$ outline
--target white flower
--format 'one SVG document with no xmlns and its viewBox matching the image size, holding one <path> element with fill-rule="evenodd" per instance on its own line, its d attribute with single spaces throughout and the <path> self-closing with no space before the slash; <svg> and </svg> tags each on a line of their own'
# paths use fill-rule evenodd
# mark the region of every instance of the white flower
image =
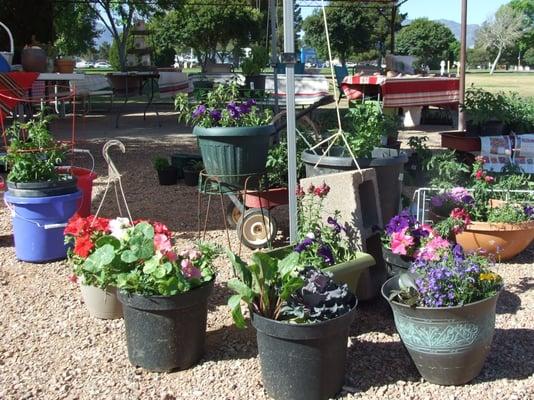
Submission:
<svg viewBox="0 0 534 400">
<path fill-rule="evenodd" d="M 114 219 L 109 222 L 109 228 L 112 236 L 116 237 L 117 239 L 122 240 L 126 239 L 128 232 L 126 228 L 130 228 L 130 222 L 128 218 L 119 217 L 115 219 Z"/>
<path fill-rule="evenodd" d="M 315 236 L 313 232 L 309 232 L 306 236 L 308 238 L 314 240 L 315 238 Z"/>
</svg>

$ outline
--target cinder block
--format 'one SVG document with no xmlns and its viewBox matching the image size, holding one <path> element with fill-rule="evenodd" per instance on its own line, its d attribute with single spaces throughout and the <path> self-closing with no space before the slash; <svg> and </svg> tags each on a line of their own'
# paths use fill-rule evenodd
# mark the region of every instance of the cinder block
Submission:
<svg viewBox="0 0 534 400">
<path fill-rule="evenodd" d="M 300 181 L 301 186 L 305 189 L 311 185 L 318 186 L 325 183 L 330 187 L 330 192 L 324 200 L 323 218 L 333 215 L 336 210 L 340 212 L 340 219 L 348 230 L 350 239 L 355 248 L 361 251 L 367 252 L 375 258 L 378 264 L 371 268 L 361 277 L 357 295 L 360 300 L 369 300 L 377 295 L 381 285 L 386 278 L 387 274 L 382 258 L 381 249 L 375 228 L 382 226 L 382 217 L 378 194 L 378 188 L 375 170 L 370 168 L 359 171 L 356 170 L 305 178 Z"/>
</svg>

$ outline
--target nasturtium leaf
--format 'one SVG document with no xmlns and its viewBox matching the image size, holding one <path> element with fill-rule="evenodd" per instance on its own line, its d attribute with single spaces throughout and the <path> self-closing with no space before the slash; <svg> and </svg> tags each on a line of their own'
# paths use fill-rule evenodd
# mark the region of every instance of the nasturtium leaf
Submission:
<svg viewBox="0 0 534 400">
<path fill-rule="evenodd" d="M 97 239 L 96 243 L 95 244 L 97 248 L 102 247 L 107 244 L 111 245 L 115 249 L 119 249 L 121 245 L 119 240 L 115 237 L 110 235 L 106 235 Z"/>
<path fill-rule="evenodd" d="M 134 252 L 130 250 L 125 250 L 121 255 L 121 260 L 126 263 L 133 263 L 137 261 L 138 259 L 138 258 Z"/>
<path fill-rule="evenodd" d="M 162 266 L 158 266 L 154 271 L 153 273 L 152 273 L 155 278 L 159 279 L 163 278 L 166 274 L 165 268 Z"/>
</svg>

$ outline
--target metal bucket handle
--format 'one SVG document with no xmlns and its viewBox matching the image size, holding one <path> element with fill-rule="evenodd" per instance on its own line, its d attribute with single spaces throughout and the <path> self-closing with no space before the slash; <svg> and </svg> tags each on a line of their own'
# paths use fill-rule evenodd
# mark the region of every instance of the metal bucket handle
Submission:
<svg viewBox="0 0 534 400">
<path fill-rule="evenodd" d="M 12 218 L 13 217 L 17 217 L 27 222 L 34 224 L 40 228 L 47 230 L 51 229 L 64 228 L 68 225 L 68 221 L 62 223 L 58 223 L 46 224 L 42 225 L 35 221 L 30 220 L 21 216 L 17 214 L 14 208 L 12 208 L 9 202 L 8 203 L 4 196 L 4 203 L 9 210 L 10 210 Z"/>
<path fill-rule="evenodd" d="M 8 35 L 10 43 L 10 51 L 7 53 L 11 54 L 12 57 L 14 53 L 14 40 L 11 32 L 7 26 L 4 23 L 0 22 L 0 26 L 4 28 L 6 31 Z M 10 60 L 6 60 L 10 63 L 8 64 L 11 64 Z"/>
</svg>

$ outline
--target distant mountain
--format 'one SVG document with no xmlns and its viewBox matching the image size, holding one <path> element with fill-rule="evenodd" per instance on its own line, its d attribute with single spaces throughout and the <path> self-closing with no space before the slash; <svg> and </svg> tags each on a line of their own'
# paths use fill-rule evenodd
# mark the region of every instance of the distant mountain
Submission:
<svg viewBox="0 0 534 400">
<path fill-rule="evenodd" d="M 461 24 L 457 22 L 450 20 L 441 19 L 435 21 L 441 23 L 449 28 L 457 39 L 460 40 Z M 477 24 L 467 24 L 467 46 L 470 48 L 474 47 L 475 41 L 476 33 L 481 26 Z"/>
<path fill-rule="evenodd" d="M 435 20 L 434 21 L 438 22 L 448 27 L 453 33 L 457 40 L 460 40 L 461 27 L 460 23 L 450 20 L 443 19 Z M 474 47 L 475 41 L 476 33 L 480 27 L 480 25 L 474 24 L 467 24 L 467 44 L 468 48 Z M 403 22 L 403 26 L 409 25 L 412 20 L 406 20 Z"/>
</svg>

